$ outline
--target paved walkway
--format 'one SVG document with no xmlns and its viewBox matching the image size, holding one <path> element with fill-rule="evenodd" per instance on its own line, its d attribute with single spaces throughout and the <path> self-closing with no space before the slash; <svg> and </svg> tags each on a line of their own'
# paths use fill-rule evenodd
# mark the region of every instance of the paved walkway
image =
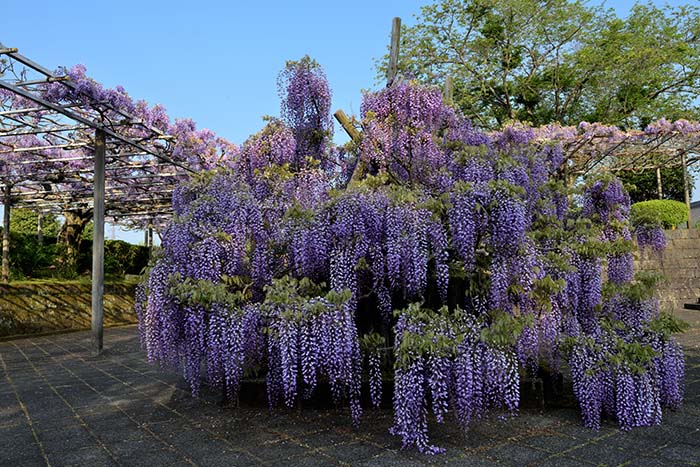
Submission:
<svg viewBox="0 0 700 467">
<path fill-rule="evenodd" d="M 217 394 L 205 393 L 199 401 L 192 398 L 180 376 L 148 365 L 139 349 L 136 326 L 105 330 L 105 353 L 99 357 L 90 356 L 88 332 L 18 340 L 0 343 L 0 465 L 15 466 L 192 465 L 213 466 L 268 465 L 320 466 L 325 465 L 406 466 L 450 464 L 456 466 L 667 466 L 700 465 L 700 349 L 689 344 L 685 405 L 679 412 L 665 412 L 663 426 L 637 429 L 624 433 L 608 421 L 598 433 L 582 427 L 576 409 L 523 410 L 518 418 L 505 421 L 491 419 L 478 423 L 465 436 L 451 424 L 431 428 L 434 442 L 447 448 L 447 454 L 435 457 L 422 456 L 414 450 L 400 451 L 400 440 L 386 433 L 391 423 L 390 410 L 368 411 L 359 430 L 352 429 L 347 410 L 306 409 L 271 413 L 264 407 L 220 407 Z"/>
</svg>

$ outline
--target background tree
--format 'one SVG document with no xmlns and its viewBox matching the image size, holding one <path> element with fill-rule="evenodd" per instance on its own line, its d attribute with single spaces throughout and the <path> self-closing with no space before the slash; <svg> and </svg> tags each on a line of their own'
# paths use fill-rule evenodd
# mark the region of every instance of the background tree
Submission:
<svg viewBox="0 0 700 467">
<path fill-rule="evenodd" d="M 497 128 L 507 121 L 518 120 L 540 125 L 556 121 L 566 124 L 576 124 L 582 121 L 598 121 L 630 128 L 641 127 L 658 118 L 698 118 L 698 107 L 695 97 L 700 89 L 700 10 L 695 6 L 664 7 L 636 4 L 624 20 L 612 11 L 578 1 L 558 0 L 443 0 L 423 8 L 415 26 L 403 27 L 399 69 L 405 74 L 433 84 L 442 84 L 448 75 L 454 78 L 455 104 L 471 119 L 485 128 Z M 386 58 L 380 65 L 380 70 L 386 68 Z"/>
<path fill-rule="evenodd" d="M 11 232 L 29 236 L 37 236 L 38 213 L 28 209 L 14 209 L 12 212 L 12 217 Z M 49 213 L 44 213 L 42 223 L 43 236 L 56 238 L 60 228 L 60 223 L 56 215 Z"/>
<path fill-rule="evenodd" d="M 630 195 L 631 202 L 634 203 L 647 200 L 658 199 L 658 189 L 656 171 L 652 169 L 639 172 L 630 171 L 626 171 L 616 174 L 624 184 Z M 684 202 L 684 197 L 683 176 L 682 167 L 675 167 L 661 169 L 663 199 Z M 691 177 L 690 186 L 694 185 Z"/>
</svg>

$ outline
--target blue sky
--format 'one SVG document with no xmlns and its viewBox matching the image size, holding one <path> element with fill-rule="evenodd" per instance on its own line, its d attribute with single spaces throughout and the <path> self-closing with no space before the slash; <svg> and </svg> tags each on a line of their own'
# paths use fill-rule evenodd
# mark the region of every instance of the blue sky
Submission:
<svg viewBox="0 0 700 467">
<path fill-rule="evenodd" d="M 262 116 L 280 113 L 275 79 L 286 62 L 309 54 L 324 67 L 333 92 L 333 109 L 343 108 L 347 114 L 359 113 L 361 90 L 377 87 L 374 60 L 386 52 L 392 17 L 399 16 L 406 23 L 412 23 L 421 6 L 433 2 L 412 0 L 298 1 L 202 1 L 196 2 L 132 0 L 115 1 L 49 1 L 3 0 L 0 41 L 6 46 L 19 48 L 20 52 L 49 68 L 80 63 L 86 65 L 90 76 L 108 86 L 122 84 L 133 97 L 164 105 L 172 117 L 187 117 L 238 144 L 262 127 Z M 624 0 L 605 3 L 623 17 L 634 2 Z M 345 142 L 343 131 L 336 128 L 337 142 Z M 127 236 L 130 241 L 143 241 L 141 233 Z M 689 1 L 671 1 L 675 4 L 693 3 Z"/>
</svg>

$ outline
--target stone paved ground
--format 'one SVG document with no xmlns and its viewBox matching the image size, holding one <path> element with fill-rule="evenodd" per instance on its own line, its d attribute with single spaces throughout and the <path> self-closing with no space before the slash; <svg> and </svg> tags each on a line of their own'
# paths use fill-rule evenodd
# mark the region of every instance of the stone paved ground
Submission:
<svg viewBox="0 0 700 467">
<path fill-rule="evenodd" d="M 686 343 L 688 348 L 686 402 L 681 411 L 664 413 L 664 425 L 623 433 L 608 421 L 598 433 L 582 427 L 574 409 L 522 410 L 519 417 L 507 421 L 489 420 L 477 423 L 466 436 L 450 425 L 435 427 L 432 440 L 448 449 L 446 454 L 435 457 L 424 457 L 412 450 L 401 451 L 399 439 L 386 433 L 392 421 L 389 410 L 368 411 L 359 430 L 351 427 L 347 410 L 309 409 L 271 413 L 264 407 L 246 406 L 238 409 L 219 405 L 216 394 L 204 394 L 200 400 L 192 399 L 179 375 L 149 366 L 140 350 L 135 326 L 105 330 L 105 354 L 94 358 L 88 350 L 89 333 L 76 333 L 11 341 L 0 344 L 0 465 L 17 466 L 49 465 L 124 466 L 194 465 L 213 466 L 262 465 L 320 466 L 324 465 L 407 466 L 446 464 L 457 466 L 667 466 L 700 465 L 700 350 L 694 334 Z"/>
</svg>

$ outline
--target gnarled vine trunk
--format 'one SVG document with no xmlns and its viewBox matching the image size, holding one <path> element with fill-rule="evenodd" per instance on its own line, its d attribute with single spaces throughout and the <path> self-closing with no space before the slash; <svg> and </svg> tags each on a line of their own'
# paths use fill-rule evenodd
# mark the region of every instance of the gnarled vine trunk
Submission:
<svg viewBox="0 0 700 467">
<path fill-rule="evenodd" d="M 63 213 L 65 220 L 58 234 L 58 241 L 64 248 L 61 262 L 65 274 L 70 275 L 77 274 L 77 263 L 84 231 L 89 222 L 92 218 L 92 209 L 82 209 L 67 211 Z"/>
</svg>

